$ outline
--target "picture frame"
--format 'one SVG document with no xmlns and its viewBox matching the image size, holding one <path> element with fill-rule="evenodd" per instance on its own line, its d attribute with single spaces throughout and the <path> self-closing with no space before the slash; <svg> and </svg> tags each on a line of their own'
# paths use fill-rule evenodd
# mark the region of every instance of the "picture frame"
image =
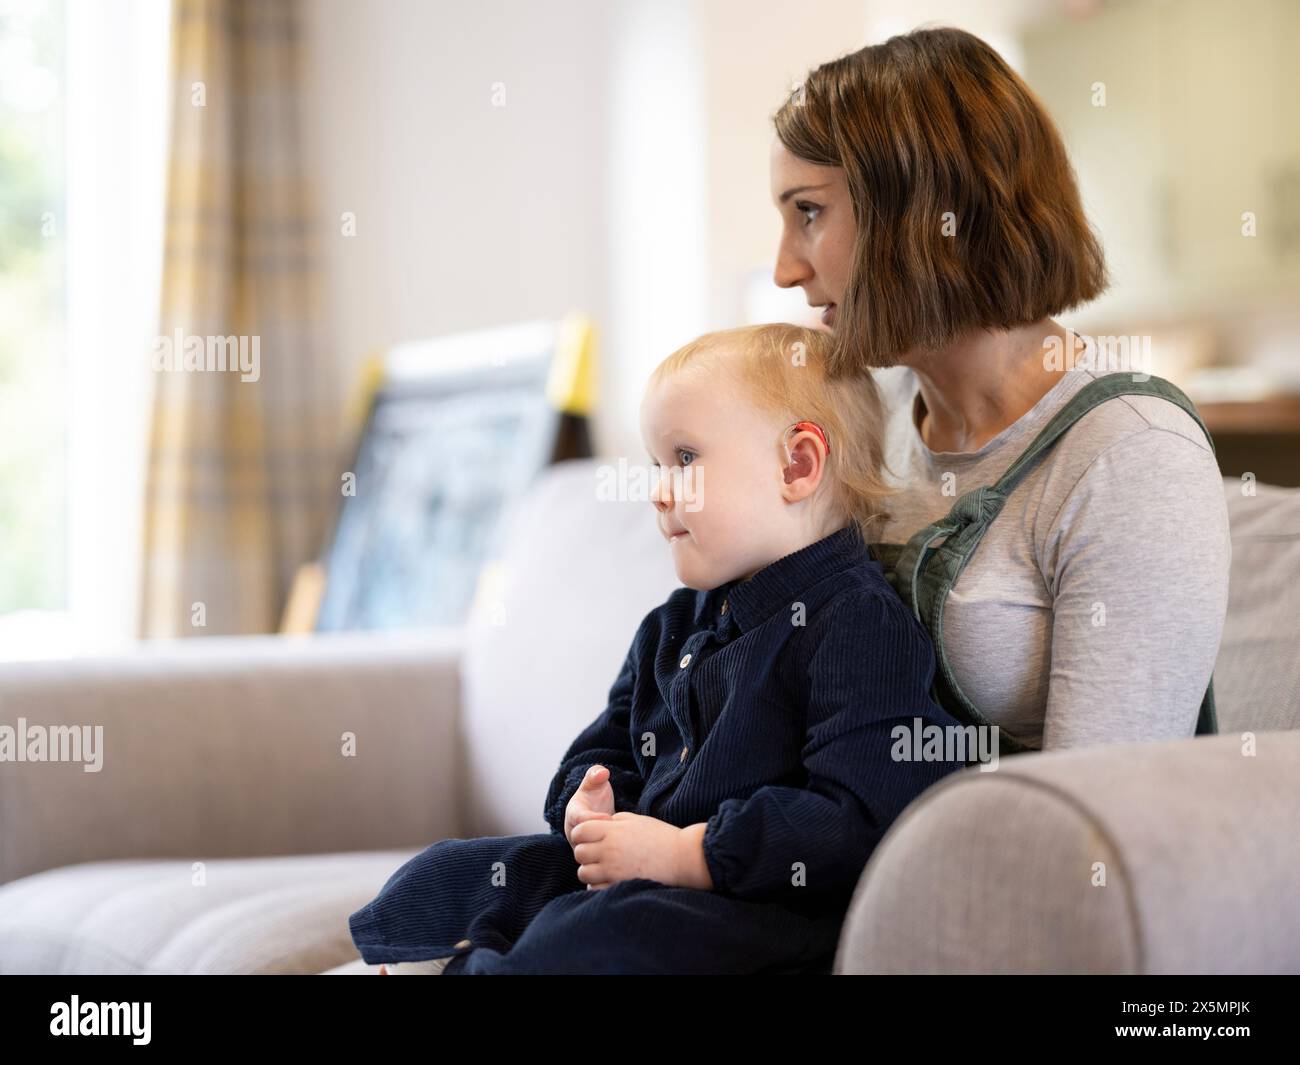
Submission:
<svg viewBox="0 0 1300 1065">
<path fill-rule="evenodd" d="M 343 476 L 337 520 L 316 576 L 318 603 L 311 628 L 318 632 L 408 628 L 462 624 L 467 620 L 484 567 L 499 554 L 503 515 L 509 500 L 522 493 L 541 470 L 552 462 L 591 455 L 587 419 L 590 403 L 594 329 L 588 319 L 576 312 L 559 321 L 536 321 L 400 345 L 385 353 L 374 378 L 352 466 Z M 293 611 L 303 625 L 301 606 Z"/>
</svg>

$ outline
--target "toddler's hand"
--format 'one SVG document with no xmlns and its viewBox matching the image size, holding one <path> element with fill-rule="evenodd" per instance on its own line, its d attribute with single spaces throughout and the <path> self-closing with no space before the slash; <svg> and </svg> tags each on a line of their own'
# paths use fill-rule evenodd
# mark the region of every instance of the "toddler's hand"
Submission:
<svg viewBox="0 0 1300 1065">
<path fill-rule="evenodd" d="M 675 886 L 695 886 L 687 876 L 688 842 L 684 829 L 655 818 L 624 811 L 595 823 L 589 823 L 576 827 L 570 841 L 579 864 L 578 877 L 590 889 L 599 890 L 621 881 L 634 878 L 644 878 Z"/>
<path fill-rule="evenodd" d="M 600 765 L 594 765 L 587 772 L 581 784 L 566 806 L 564 834 L 572 846 L 572 831 L 579 824 L 586 820 L 612 817 L 615 811 L 615 798 L 609 779 L 609 769 Z"/>
</svg>

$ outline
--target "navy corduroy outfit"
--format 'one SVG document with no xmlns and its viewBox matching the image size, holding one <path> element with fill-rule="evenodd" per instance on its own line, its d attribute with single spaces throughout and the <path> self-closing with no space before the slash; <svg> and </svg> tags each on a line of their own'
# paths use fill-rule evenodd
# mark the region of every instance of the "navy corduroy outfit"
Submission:
<svg viewBox="0 0 1300 1065">
<path fill-rule="evenodd" d="M 549 833 L 438 841 L 399 868 L 370 903 L 349 917 L 352 937 L 366 963 L 454 957 L 443 973 L 829 973 L 848 904 L 868 857 L 888 826 L 916 796 L 958 765 L 951 763 L 891 759 L 894 727 L 957 724 L 930 696 L 935 663 L 929 636 L 903 604 L 851 524 L 740 579 L 707 591 L 679 588 L 643 619 L 601 715 L 570 745 L 544 800 Z M 683 827 L 707 821 L 702 843 L 713 890 L 679 887 L 640 877 L 588 891 L 563 830 L 565 809 L 587 770 L 596 763 L 608 767 L 617 811 L 631 811 Z"/>
</svg>

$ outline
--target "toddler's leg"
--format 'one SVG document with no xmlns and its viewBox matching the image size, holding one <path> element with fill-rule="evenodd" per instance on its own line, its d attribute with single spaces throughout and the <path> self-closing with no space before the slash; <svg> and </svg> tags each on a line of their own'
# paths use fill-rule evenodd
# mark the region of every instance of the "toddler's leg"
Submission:
<svg viewBox="0 0 1300 1065">
<path fill-rule="evenodd" d="M 812 971 L 829 972 L 841 930 L 842 913 L 811 918 L 777 905 L 739 901 L 713 892 L 669 886 L 646 878 L 632 878 L 597 891 L 579 890 L 556 897 L 530 924 L 518 940 L 503 950 L 490 943 L 456 957 L 446 968 L 445 975 L 512 974 L 747 974 Z"/>
<path fill-rule="evenodd" d="M 352 940 L 368 964 L 442 959 L 464 937 L 478 945 L 506 950 L 553 897 L 586 888 L 577 876 L 578 867 L 567 840 L 560 833 L 540 833 L 505 837 L 449 838 L 432 845 L 400 867 L 385 884 L 376 898 L 348 918 Z"/>
</svg>

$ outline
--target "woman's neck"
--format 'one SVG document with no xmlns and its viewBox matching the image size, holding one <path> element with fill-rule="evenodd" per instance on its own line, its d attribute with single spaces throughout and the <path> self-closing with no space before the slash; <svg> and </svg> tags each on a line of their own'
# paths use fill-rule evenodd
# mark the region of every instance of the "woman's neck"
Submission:
<svg viewBox="0 0 1300 1065">
<path fill-rule="evenodd" d="M 920 353 L 903 360 L 918 376 L 921 408 L 914 417 L 923 441 L 934 452 L 975 452 L 1031 409 L 1058 382 L 1064 369 L 1047 369 L 1045 338 L 1056 335 L 1069 352 L 1069 331 L 1047 318 L 1037 323 L 1007 331 L 976 331 L 944 348 Z"/>
</svg>

